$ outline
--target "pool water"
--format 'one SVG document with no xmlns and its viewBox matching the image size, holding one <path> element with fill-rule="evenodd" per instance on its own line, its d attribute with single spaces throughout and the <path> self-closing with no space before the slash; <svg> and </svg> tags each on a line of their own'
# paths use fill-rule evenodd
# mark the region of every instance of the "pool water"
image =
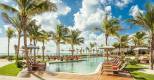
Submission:
<svg viewBox="0 0 154 80">
<path fill-rule="evenodd" d="M 95 72 L 99 64 L 103 62 L 104 61 L 103 57 L 90 57 L 92 58 L 88 57 L 87 58 L 83 58 L 84 60 L 85 61 L 75 62 L 61 63 L 53 63 L 48 65 L 47 67 L 47 71 L 52 72 L 66 72 L 75 73 L 84 74 L 91 73 Z"/>
</svg>

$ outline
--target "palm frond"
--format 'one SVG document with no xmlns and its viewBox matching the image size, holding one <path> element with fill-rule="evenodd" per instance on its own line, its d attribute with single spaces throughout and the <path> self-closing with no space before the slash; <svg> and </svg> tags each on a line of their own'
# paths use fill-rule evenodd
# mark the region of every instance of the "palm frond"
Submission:
<svg viewBox="0 0 154 80">
<path fill-rule="evenodd" d="M 48 0 L 43 0 L 41 1 L 36 3 L 35 1 L 35 4 L 33 6 L 29 6 L 32 8 L 29 8 L 27 12 L 28 12 L 28 15 L 35 15 L 40 14 L 44 12 L 56 11 L 57 10 L 57 6 L 53 3 Z"/>
<path fill-rule="evenodd" d="M 2 3 L 0 3 L 0 9 L 6 11 L 7 11 L 11 12 L 9 11 L 17 13 L 19 11 L 17 10 L 13 7 Z"/>
</svg>

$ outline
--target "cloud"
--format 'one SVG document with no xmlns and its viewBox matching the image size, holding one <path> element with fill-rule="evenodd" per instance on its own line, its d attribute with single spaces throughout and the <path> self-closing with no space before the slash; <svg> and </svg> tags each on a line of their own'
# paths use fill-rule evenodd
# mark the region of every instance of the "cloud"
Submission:
<svg viewBox="0 0 154 80">
<path fill-rule="evenodd" d="M 107 5 L 112 3 L 114 1 L 112 0 L 100 0 L 100 1 L 103 5 Z"/>
<path fill-rule="evenodd" d="M 11 24 L 7 24 L 3 26 L 6 31 L 8 28 L 14 28 Z"/>
<path fill-rule="evenodd" d="M 85 41 L 87 41 L 82 45 L 84 48 L 89 47 L 89 44 L 92 43 L 96 43 L 99 48 L 101 45 L 105 45 L 105 37 L 104 33 L 100 34 L 99 35 L 94 33 L 95 32 L 93 32 L 86 31 L 82 33 L 81 36 L 83 36 Z M 116 38 L 114 37 L 109 37 L 108 40 L 108 45 L 112 45 L 115 41 L 116 43 Z"/>
<path fill-rule="evenodd" d="M 114 5 L 120 8 L 121 10 L 123 8 L 133 1 L 134 0 L 100 0 L 100 4 L 101 3 L 104 5 Z"/>
<path fill-rule="evenodd" d="M 136 6 L 132 6 L 129 11 L 129 15 L 133 16 L 135 19 L 138 14 L 139 16 L 139 13 L 143 13 L 143 10 L 139 9 L 138 5 L 134 5 Z"/>
<path fill-rule="evenodd" d="M 0 29 L 0 34 L 4 33 L 3 32 L 3 29 L 1 27 Z"/>
<path fill-rule="evenodd" d="M 86 1 L 88 0 L 83 0 L 82 4 L 82 8 L 75 14 L 74 15 L 74 22 L 75 20 L 74 27 L 75 27 L 82 31 L 86 31 L 93 30 L 97 28 L 100 28 L 101 24 L 102 19 L 103 21 L 104 16 L 106 13 L 107 11 L 110 15 L 111 17 L 111 6 L 107 6 L 106 5 L 105 10 L 101 10 L 103 9 L 99 7 L 100 3 L 99 4 L 99 0 L 92 0 Z"/>
<path fill-rule="evenodd" d="M 133 1 L 131 0 L 116 0 L 116 6 L 120 8 L 122 8 L 126 6 L 127 5 Z"/>
<path fill-rule="evenodd" d="M 42 27 L 44 30 L 51 31 L 55 31 L 56 25 L 61 23 L 59 19 L 58 20 L 58 16 L 60 16 L 67 15 L 71 10 L 71 8 L 66 5 L 61 1 L 63 0 L 49 0 L 52 2 L 56 4 L 57 6 L 57 11 L 55 12 L 48 12 L 41 15 L 38 15 L 33 18 L 36 19 L 38 22 L 37 23 L 42 25 Z"/>
<path fill-rule="evenodd" d="M 112 16 L 112 12 L 111 14 L 112 7 L 108 5 L 105 6 L 103 10 L 100 6 L 100 3 L 101 5 L 100 0 L 83 0 L 82 5 L 81 9 L 80 7 L 80 11 L 78 11 L 75 15 L 74 13 L 74 18 L 75 24 L 74 22 L 74 27 L 84 32 L 80 33 L 82 34 L 80 35 L 86 39 L 84 41 L 86 42 L 82 45 L 84 48 L 90 45 L 88 44 L 91 42 L 96 42 L 98 46 L 103 45 L 101 44 L 105 44 L 105 40 L 104 40 L 105 38 L 104 33 L 102 33 L 99 35 L 95 33 L 96 29 L 101 29 L 102 24 L 102 20 L 106 17 L 105 16 L 107 12 L 109 14 L 109 18 L 113 17 Z M 108 43 L 112 43 L 110 45 L 112 44 L 113 41 L 114 43 L 114 39 L 110 38 L 109 37 L 109 41 L 112 41 Z M 102 1 L 103 3 L 103 0 Z"/>
<path fill-rule="evenodd" d="M 8 3 L 10 1 L 8 0 L 4 0 L 0 1 L 2 3 Z"/>
</svg>

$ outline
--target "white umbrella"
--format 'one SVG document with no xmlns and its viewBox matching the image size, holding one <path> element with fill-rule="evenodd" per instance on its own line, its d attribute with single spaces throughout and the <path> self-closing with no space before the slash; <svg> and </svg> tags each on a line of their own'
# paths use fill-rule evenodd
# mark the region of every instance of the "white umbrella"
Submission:
<svg viewBox="0 0 154 80">
<path fill-rule="evenodd" d="M 110 46 L 104 46 L 100 48 L 98 49 L 114 49 L 116 47 Z"/>
<path fill-rule="evenodd" d="M 138 47 L 133 49 L 134 51 L 143 50 L 150 50 L 146 47 Z"/>
</svg>

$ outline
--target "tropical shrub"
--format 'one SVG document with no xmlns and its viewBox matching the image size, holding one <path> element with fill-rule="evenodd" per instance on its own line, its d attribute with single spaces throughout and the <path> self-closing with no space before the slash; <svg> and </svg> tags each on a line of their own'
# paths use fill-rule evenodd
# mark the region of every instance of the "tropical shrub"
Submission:
<svg viewBox="0 0 154 80">
<path fill-rule="evenodd" d="M 128 60 L 129 64 L 134 65 L 135 65 L 139 62 L 138 61 L 137 59 L 130 59 Z"/>
<path fill-rule="evenodd" d="M 25 64 L 21 61 L 18 61 L 17 64 L 18 69 L 19 68 L 23 68 L 23 64 Z"/>
</svg>

